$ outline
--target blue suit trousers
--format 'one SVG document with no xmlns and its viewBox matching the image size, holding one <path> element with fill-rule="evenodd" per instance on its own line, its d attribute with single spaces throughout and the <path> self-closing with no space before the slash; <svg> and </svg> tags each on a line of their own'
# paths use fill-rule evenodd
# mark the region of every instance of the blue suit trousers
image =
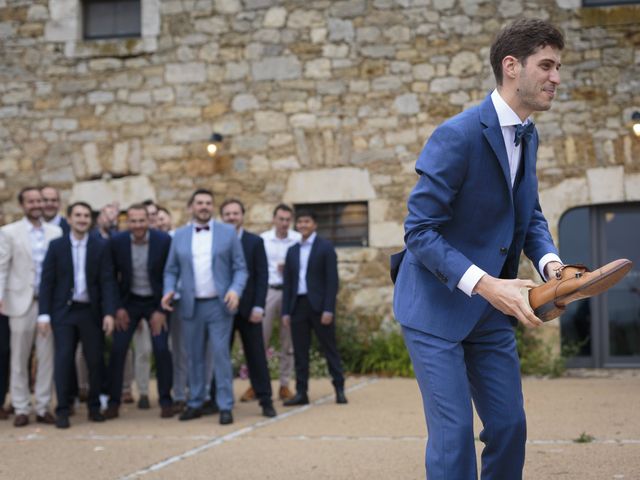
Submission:
<svg viewBox="0 0 640 480">
<path fill-rule="evenodd" d="M 403 336 L 411 358 L 422 395 L 428 433 L 425 463 L 427 478 L 431 480 L 468 480 L 477 478 L 476 454 L 473 427 L 473 402 L 484 427 L 478 438 L 483 442 L 481 478 L 485 480 L 521 480 L 525 456 L 526 424 L 515 335 L 509 317 L 489 306 L 483 317 L 466 338 L 458 342 L 449 341 L 412 328 L 402 327 Z"/>
</svg>

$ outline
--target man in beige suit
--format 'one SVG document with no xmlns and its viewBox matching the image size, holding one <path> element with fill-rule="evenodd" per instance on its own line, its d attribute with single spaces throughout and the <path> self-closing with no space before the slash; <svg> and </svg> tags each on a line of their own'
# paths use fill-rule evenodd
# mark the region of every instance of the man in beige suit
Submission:
<svg viewBox="0 0 640 480">
<path fill-rule="evenodd" d="M 50 240 L 61 236 L 62 232 L 60 227 L 48 224 L 42 220 L 42 197 L 38 188 L 28 187 L 21 190 L 18 199 L 25 216 L 20 220 L 0 228 L 0 312 L 8 316 L 11 333 L 11 355 L 10 394 L 15 413 L 14 426 L 21 427 L 28 425 L 31 408 L 28 374 L 28 366 L 31 350 L 35 341 L 37 364 L 37 371 L 35 387 L 35 399 L 36 421 L 40 423 L 53 424 L 55 420 L 49 410 L 52 392 L 53 370 L 53 337 L 49 323 L 37 323 L 38 306 L 37 297 L 42 265 Z"/>
</svg>

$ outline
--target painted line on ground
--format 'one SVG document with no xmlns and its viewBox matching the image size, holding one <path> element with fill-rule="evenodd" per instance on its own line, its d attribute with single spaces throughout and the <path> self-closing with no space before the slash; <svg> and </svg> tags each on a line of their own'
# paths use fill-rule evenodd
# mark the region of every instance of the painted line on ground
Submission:
<svg viewBox="0 0 640 480">
<path fill-rule="evenodd" d="M 132 480 L 144 475 L 161 470 L 173 464 L 189 458 L 222 444 L 230 441 L 264 427 L 268 426 L 309 410 L 314 407 L 328 402 L 335 397 L 333 393 L 313 402 L 307 405 L 290 410 L 271 419 L 263 420 L 220 437 L 214 437 L 208 442 L 202 445 L 189 450 L 181 454 L 173 456 L 130 474 L 120 477 L 120 480 Z M 353 392 L 377 382 L 378 378 L 371 378 L 347 388 L 345 392 Z"/>
</svg>

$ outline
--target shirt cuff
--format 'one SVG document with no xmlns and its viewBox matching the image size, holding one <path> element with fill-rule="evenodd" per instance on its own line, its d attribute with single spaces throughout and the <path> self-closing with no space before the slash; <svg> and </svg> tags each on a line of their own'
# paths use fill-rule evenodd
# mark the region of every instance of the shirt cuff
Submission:
<svg viewBox="0 0 640 480">
<path fill-rule="evenodd" d="M 541 275 L 545 282 L 549 280 L 545 272 L 545 268 L 548 263 L 552 262 L 556 262 L 563 263 L 557 255 L 553 253 L 548 253 L 543 256 L 540 260 L 538 265 L 538 269 Z"/>
<path fill-rule="evenodd" d="M 49 324 L 51 320 L 49 314 L 42 314 L 37 317 L 37 323 L 45 324 Z"/>
<path fill-rule="evenodd" d="M 264 313 L 264 308 L 258 306 L 254 306 L 252 310 L 252 314 L 255 313 L 265 314 Z"/>
<path fill-rule="evenodd" d="M 476 294 L 472 292 L 479 281 L 479 280 L 487 273 L 475 265 L 471 265 L 464 274 L 457 285 L 457 288 L 463 292 L 470 297 Z"/>
</svg>

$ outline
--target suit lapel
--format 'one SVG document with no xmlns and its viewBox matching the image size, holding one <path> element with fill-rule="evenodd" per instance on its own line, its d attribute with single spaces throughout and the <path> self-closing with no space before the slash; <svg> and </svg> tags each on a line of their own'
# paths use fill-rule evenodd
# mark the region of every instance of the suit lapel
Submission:
<svg viewBox="0 0 640 480">
<path fill-rule="evenodd" d="M 17 230 L 18 236 L 18 243 L 23 249 L 27 254 L 30 259 L 32 259 L 32 255 L 31 246 L 27 224 L 24 221 Z"/>
<path fill-rule="evenodd" d="M 216 221 L 213 221 L 212 234 L 212 249 L 211 253 L 212 265 L 212 271 L 216 272 L 215 271 L 215 262 L 216 256 L 218 249 L 218 243 L 220 243 L 220 239 L 218 237 L 220 234 L 220 229 Z"/>
<path fill-rule="evenodd" d="M 95 241 L 90 234 L 87 240 L 85 260 L 85 280 L 88 291 L 88 286 L 93 273 L 95 268 L 97 267 L 96 262 L 94 262 L 93 256 L 95 244 Z"/>
<path fill-rule="evenodd" d="M 488 96 L 480 106 L 480 119 L 485 128 L 483 132 L 499 163 L 503 173 L 509 192 L 512 192 L 509 164 L 506 149 L 502 132 L 494 106 L 490 96 Z"/>
<path fill-rule="evenodd" d="M 149 240 L 147 260 L 147 271 L 150 279 L 152 278 L 151 269 L 151 267 L 153 264 L 152 252 L 155 252 L 156 238 L 151 230 L 149 230 Z"/>
</svg>

